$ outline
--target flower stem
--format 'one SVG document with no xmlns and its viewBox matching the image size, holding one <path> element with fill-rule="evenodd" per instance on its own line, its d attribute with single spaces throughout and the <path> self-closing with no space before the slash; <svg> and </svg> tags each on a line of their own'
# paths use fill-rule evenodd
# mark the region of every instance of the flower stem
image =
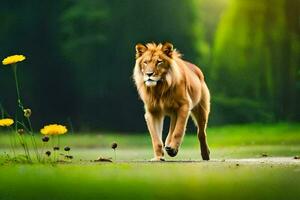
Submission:
<svg viewBox="0 0 300 200">
<path fill-rule="evenodd" d="M 40 156 L 41 158 L 40 162 L 44 163 L 45 157 L 44 151 L 45 147 L 45 142 L 43 142 L 43 143 Z"/>
<path fill-rule="evenodd" d="M 25 140 L 24 141 L 24 137 L 22 135 L 18 135 L 20 136 L 18 137 L 21 145 L 23 147 L 25 155 L 27 159 L 27 161 L 32 162 L 28 148 L 28 147 Z"/>
<path fill-rule="evenodd" d="M 9 136 L 10 140 L 10 144 L 12 153 L 13 153 L 14 157 L 16 157 L 14 146 L 14 141 L 12 137 L 13 136 Z"/>
<path fill-rule="evenodd" d="M 17 65 L 15 64 L 12 65 L 14 76 L 16 87 L 17 96 L 18 100 L 18 104 L 19 106 L 22 110 L 23 112 L 23 106 L 21 102 L 19 89 L 19 85 L 17 75 Z"/>
<path fill-rule="evenodd" d="M 17 95 L 18 101 L 17 99 L 18 106 L 21 110 L 21 112 L 24 112 L 24 108 L 23 104 L 21 100 L 20 93 L 19 85 L 17 73 L 17 65 L 15 64 L 12 65 L 13 69 L 14 76 L 15 82 Z M 29 117 L 26 117 L 29 127 L 29 131 L 31 138 L 31 142 L 33 146 L 36 156 L 38 162 L 41 162 L 40 157 L 37 146 L 36 141 L 34 136 L 32 127 L 31 122 Z M 23 127 L 27 129 L 27 128 L 24 123 L 23 126 Z M 16 131 L 17 129 L 18 128 L 16 124 Z M 16 120 L 17 122 L 17 117 Z M 27 147 L 27 144 L 26 145 Z"/>
<path fill-rule="evenodd" d="M 59 135 L 55 136 L 57 137 L 57 145 L 59 148 L 58 152 L 60 149 L 60 139 Z M 59 158 L 59 154 L 57 151 L 58 154 L 57 155 L 56 162 L 58 162 Z"/>
<path fill-rule="evenodd" d="M 33 145 L 35 152 L 38 162 L 42 161 L 41 160 L 40 155 L 38 151 L 37 144 L 34 136 L 32 127 L 30 118 L 28 117 L 26 117 L 29 127 L 31 139 L 31 141 Z"/>
<path fill-rule="evenodd" d="M 54 137 L 55 136 L 51 135 L 52 146 L 53 154 L 53 162 L 55 162 L 56 152 L 54 149 L 55 145 Z"/>
<path fill-rule="evenodd" d="M 16 156 L 15 150 L 16 144 L 16 140 L 14 132 L 12 128 L 10 127 L 9 126 L 10 131 L 12 134 L 10 136 L 11 146 L 14 156 L 15 158 Z"/>
</svg>

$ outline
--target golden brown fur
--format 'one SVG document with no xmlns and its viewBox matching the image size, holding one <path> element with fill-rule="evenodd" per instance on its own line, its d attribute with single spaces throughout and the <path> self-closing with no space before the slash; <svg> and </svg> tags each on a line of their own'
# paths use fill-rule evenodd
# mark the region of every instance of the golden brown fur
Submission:
<svg viewBox="0 0 300 200">
<path fill-rule="evenodd" d="M 200 69 L 196 66 L 182 59 L 180 54 L 174 49 L 172 44 L 168 43 L 162 44 L 149 43 L 145 45 L 139 44 L 136 45 L 136 62 L 133 75 L 136 86 L 139 94 L 144 103 L 145 111 L 145 117 L 152 141 L 154 156 L 153 160 L 157 161 L 164 160 L 164 155 L 162 137 L 163 121 L 165 116 L 170 116 L 170 126 L 168 135 L 165 144 L 165 149 L 170 156 L 176 156 L 184 135 L 187 122 L 189 115 L 191 114 L 198 128 L 197 132 L 200 145 L 202 158 L 209 161 L 209 150 L 206 139 L 206 128 L 210 107 L 210 94 L 205 82 L 204 77 Z"/>
</svg>

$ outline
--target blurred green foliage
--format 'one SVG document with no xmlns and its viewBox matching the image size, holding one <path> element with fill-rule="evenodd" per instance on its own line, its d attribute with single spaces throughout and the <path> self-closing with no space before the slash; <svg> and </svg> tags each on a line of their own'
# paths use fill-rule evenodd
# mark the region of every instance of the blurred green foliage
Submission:
<svg viewBox="0 0 300 200">
<path fill-rule="evenodd" d="M 216 33 L 211 79 L 212 85 L 216 94 L 215 99 L 218 116 L 220 122 L 235 122 L 237 119 L 242 122 L 255 121 L 294 120 L 299 119 L 299 108 L 298 103 L 300 99 L 299 82 L 300 47 L 299 28 L 299 11 L 300 1 L 286 0 L 275 0 L 271 1 L 267 0 L 234 0 L 231 4 L 221 20 Z M 226 118 L 229 114 L 233 115 Z"/>
<path fill-rule="evenodd" d="M 212 107 L 211 124 L 257 122 L 300 121 L 300 108 L 297 104 L 300 99 L 299 62 L 300 47 L 299 8 L 300 4 L 299 0 L 168 0 L 164 1 L 154 0 L 133 0 L 129 1 L 113 0 L 78 0 L 46 1 L 29 0 L 25 1 L 7 1 L 1 3 L 0 14 L 2 21 L 0 36 L 0 57 L 20 53 L 27 56 L 27 60 L 19 65 L 19 75 L 25 103 L 32 108 L 34 126 L 39 129 L 44 123 L 61 122 L 80 130 L 105 130 L 138 131 L 146 129 L 143 117 L 143 107 L 138 98 L 131 76 L 135 60 L 135 44 L 139 42 L 159 42 L 170 41 L 184 54 L 184 58 L 200 66 L 204 72 L 212 95 Z M 0 102 L 7 114 L 14 116 L 15 102 L 15 94 L 11 71 L 3 67 L 0 72 Z"/>
</svg>

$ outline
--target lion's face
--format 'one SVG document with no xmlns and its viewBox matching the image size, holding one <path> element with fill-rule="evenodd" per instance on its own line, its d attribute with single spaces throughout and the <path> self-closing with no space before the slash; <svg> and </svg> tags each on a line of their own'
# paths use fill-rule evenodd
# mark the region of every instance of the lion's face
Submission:
<svg viewBox="0 0 300 200">
<path fill-rule="evenodd" d="M 168 46 L 159 44 L 159 45 L 152 44 L 150 45 L 145 46 L 139 43 L 136 47 L 137 54 L 136 57 L 136 61 L 138 65 L 139 70 L 143 77 L 144 84 L 148 87 L 152 87 L 156 86 L 159 82 L 163 82 L 170 68 L 170 59 L 168 56 L 173 47 L 170 43 Z"/>
<path fill-rule="evenodd" d="M 166 60 L 164 60 L 162 56 L 156 55 L 150 55 L 150 52 L 148 55 L 144 57 L 145 58 L 141 60 L 140 68 L 141 72 L 143 75 L 144 82 L 146 86 L 150 87 L 152 86 L 156 86 L 159 81 L 162 81 L 164 77 L 168 70 L 169 66 L 169 65 Z"/>
</svg>

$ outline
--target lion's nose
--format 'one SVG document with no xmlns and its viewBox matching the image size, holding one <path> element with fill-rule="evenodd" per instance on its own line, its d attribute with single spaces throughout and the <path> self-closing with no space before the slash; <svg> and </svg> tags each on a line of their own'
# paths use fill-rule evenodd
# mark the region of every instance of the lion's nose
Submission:
<svg viewBox="0 0 300 200">
<path fill-rule="evenodd" d="M 155 73 L 153 72 L 146 72 L 146 73 L 149 77 L 153 75 Z"/>
</svg>

